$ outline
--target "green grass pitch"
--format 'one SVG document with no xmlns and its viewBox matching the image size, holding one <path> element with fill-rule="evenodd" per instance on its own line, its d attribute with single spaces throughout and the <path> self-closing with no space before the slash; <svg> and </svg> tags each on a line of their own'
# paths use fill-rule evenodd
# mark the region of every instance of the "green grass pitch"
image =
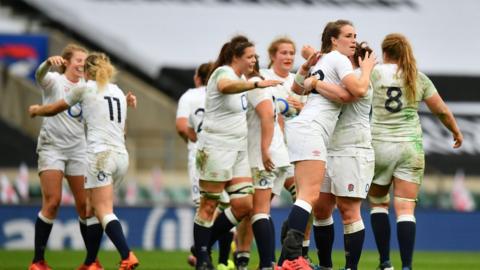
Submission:
<svg viewBox="0 0 480 270">
<path fill-rule="evenodd" d="M 449 270 L 453 269 L 458 270 L 467 270 L 480 269 L 480 252 L 429 252 L 417 251 L 414 256 L 414 270 Z M 186 263 L 188 253 L 183 251 L 148 251 L 136 250 L 135 252 L 140 261 L 140 265 L 137 269 L 154 270 L 160 269 L 169 270 L 183 270 L 194 269 Z M 69 270 L 76 269 L 84 259 L 84 251 L 47 251 L 46 258 L 51 267 L 55 270 Z M 26 251 L 0 250 L 0 270 L 7 270 L 27 269 L 33 255 L 33 251 Z M 118 263 L 119 259 L 118 254 L 114 251 L 100 251 L 99 258 L 106 270 L 118 269 Z M 361 259 L 359 269 L 374 270 L 377 265 L 377 254 L 373 251 L 363 251 Z M 335 265 L 334 270 L 343 267 L 344 259 L 342 251 L 335 251 L 333 257 Z M 392 252 L 391 256 L 395 269 L 401 269 L 400 261 L 398 252 Z M 252 252 L 252 256 L 249 269 L 256 269 L 258 259 L 256 252 Z M 316 256 L 313 252 L 309 255 L 316 261 Z M 214 261 L 216 261 L 216 254 L 214 254 Z"/>
</svg>

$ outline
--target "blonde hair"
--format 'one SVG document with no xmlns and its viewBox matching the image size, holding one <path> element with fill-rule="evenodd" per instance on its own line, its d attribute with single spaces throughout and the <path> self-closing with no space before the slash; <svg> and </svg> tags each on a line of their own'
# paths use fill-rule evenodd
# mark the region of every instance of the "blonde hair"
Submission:
<svg viewBox="0 0 480 270">
<path fill-rule="evenodd" d="M 90 53 L 85 62 L 85 71 L 84 71 L 88 78 L 94 79 L 97 83 L 100 89 L 107 85 L 116 73 L 116 69 L 111 63 L 109 58 L 106 54 L 98 52 Z"/>
<path fill-rule="evenodd" d="M 418 75 L 418 71 L 415 58 L 413 52 L 411 45 L 405 36 L 401 34 L 397 33 L 393 33 L 386 36 L 382 43 L 382 51 L 388 59 L 394 61 L 398 63 L 398 69 L 397 74 L 402 70 L 402 74 L 406 91 L 407 100 L 411 102 L 415 102 L 416 98 L 416 80 Z"/>
<path fill-rule="evenodd" d="M 269 46 L 268 50 L 270 61 L 269 65 L 268 66 L 269 68 L 272 67 L 273 63 L 273 58 L 277 52 L 281 44 L 290 44 L 293 46 L 294 50 L 294 52 L 296 51 L 296 47 L 294 41 L 291 39 L 287 37 L 281 37 L 272 41 L 270 45 Z"/>
<path fill-rule="evenodd" d="M 73 56 L 74 53 L 78 51 L 83 52 L 86 54 L 88 54 L 88 50 L 81 46 L 76 44 L 70 43 L 64 48 L 61 55 L 63 59 L 70 61 Z M 65 73 L 66 69 L 66 67 L 67 66 L 63 65 L 59 68 L 60 73 Z"/>
</svg>

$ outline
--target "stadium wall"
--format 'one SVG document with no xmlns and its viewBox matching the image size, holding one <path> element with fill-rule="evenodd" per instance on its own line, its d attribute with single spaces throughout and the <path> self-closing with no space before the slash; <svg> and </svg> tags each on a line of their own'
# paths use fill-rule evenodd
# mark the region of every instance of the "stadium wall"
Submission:
<svg viewBox="0 0 480 270">
<path fill-rule="evenodd" d="M 115 212 L 123 224 L 128 241 L 132 247 L 148 250 L 158 249 L 163 250 L 188 250 L 192 244 L 194 209 L 189 207 L 170 208 L 156 207 L 152 208 L 148 207 L 118 207 Z M 453 251 L 480 251 L 480 236 L 478 229 L 480 218 L 480 212 L 465 213 L 446 211 L 419 210 L 416 214 L 417 222 L 417 228 L 416 249 L 432 251 L 446 250 Z M 9 249 L 33 249 L 35 221 L 39 208 L 30 206 L 0 206 L 0 248 Z M 83 242 L 80 234 L 77 216 L 74 207 L 62 207 L 52 231 L 48 245 L 50 249 L 84 249 Z M 288 215 L 289 208 L 273 208 L 272 215 L 276 228 L 280 228 L 282 222 Z M 366 234 L 365 249 L 375 249 L 374 241 L 367 212 L 361 213 L 365 218 Z M 335 222 L 335 249 L 343 249 L 343 230 L 340 222 Z M 395 226 L 392 226 L 392 249 L 398 249 Z M 105 238 L 101 248 L 108 249 L 114 249 L 113 245 Z M 339 220 L 338 211 L 334 215 L 335 220 Z M 278 240 L 280 230 L 276 230 Z M 280 247 L 277 239 L 277 249 Z M 312 240 L 311 245 L 315 245 Z"/>
</svg>

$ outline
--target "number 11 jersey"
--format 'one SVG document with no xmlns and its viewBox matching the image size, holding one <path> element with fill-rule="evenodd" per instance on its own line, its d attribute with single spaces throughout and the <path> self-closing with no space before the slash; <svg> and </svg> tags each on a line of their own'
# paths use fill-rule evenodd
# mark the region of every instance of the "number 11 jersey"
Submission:
<svg viewBox="0 0 480 270">
<path fill-rule="evenodd" d="M 126 116 L 126 97 L 120 88 L 114 84 L 107 84 L 103 90 L 99 90 L 96 81 L 88 81 L 86 84 L 72 89 L 69 94 L 65 97 L 65 101 L 71 106 L 79 102 L 82 106 L 83 114 L 87 128 L 87 153 L 96 153 L 106 151 L 112 151 L 122 153 L 127 153 L 125 146 L 124 132 Z"/>
<path fill-rule="evenodd" d="M 372 139 L 382 141 L 396 142 L 411 141 L 422 141 L 422 133 L 418 113 L 418 107 L 420 102 L 434 95 L 437 91 L 435 87 L 429 78 L 425 74 L 418 72 L 416 83 L 416 89 L 415 102 L 408 101 L 407 94 L 404 83 L 403 77 L 401 72 L 397 72 L 398 68 L 396 64 L 382 64 L 375 67 L 372 73 L 371 80 L 374 93 L 373 94 L 372 109 L 373 109 L 371 126 L 372 132 Z"/>
</svg>

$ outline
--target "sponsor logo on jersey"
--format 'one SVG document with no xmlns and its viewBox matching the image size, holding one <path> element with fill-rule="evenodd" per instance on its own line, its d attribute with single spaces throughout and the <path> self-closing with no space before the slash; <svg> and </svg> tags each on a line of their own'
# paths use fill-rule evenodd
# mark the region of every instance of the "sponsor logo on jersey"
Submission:
<svg viewBox="0 0 480 270">
<path fill-rule="evenodd" d="M 317 157 L 321 155 L 321 151 L 319 150 L 313 150 L 312 153 L 312 155 Z"/>
<path fill-rule="evenodd" d="M 348 184 L 348 188 L 347 186 L 349 192 L 353 192 L 354 190 L 354 185 L 352 184 Z"/>
</svg>

